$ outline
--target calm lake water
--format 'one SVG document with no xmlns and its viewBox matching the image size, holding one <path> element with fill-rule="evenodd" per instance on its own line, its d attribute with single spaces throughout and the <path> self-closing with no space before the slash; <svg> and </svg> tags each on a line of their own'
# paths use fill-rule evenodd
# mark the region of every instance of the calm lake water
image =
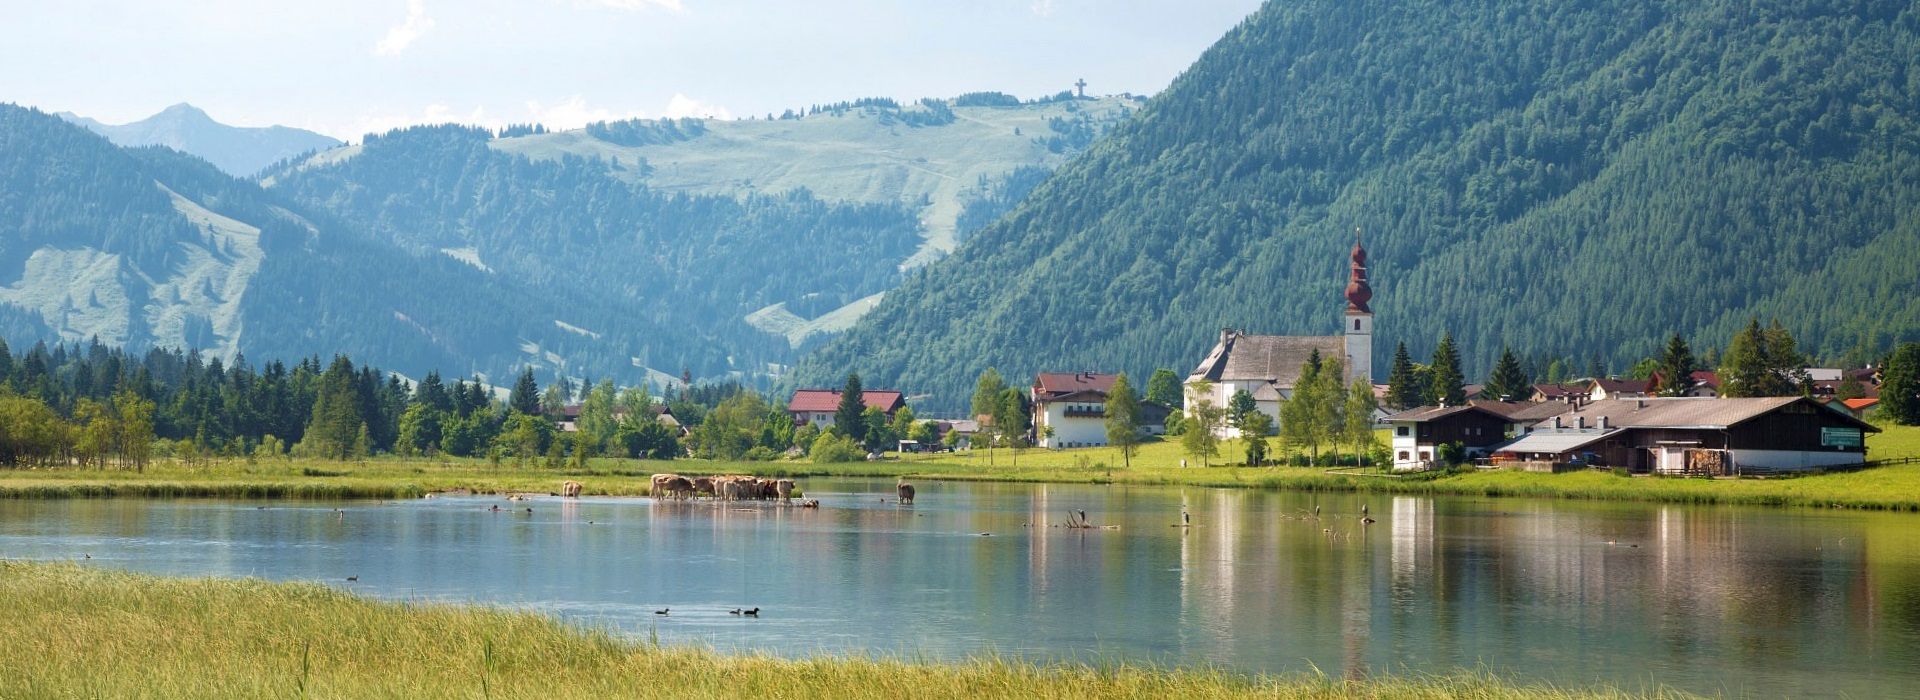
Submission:
<svg viewBox="0 0 1920 700">
<path fill-rule="evenodd" d="M 311 580 L 382 598 L 488 603 L 531 609 L 661 640 L 795 655 L 860 652 L 952 659 L 982 652 L 1095 662 L 1117 658 L 1173 665 L 1215 665 L 1248 672 L 1322 671 L 1347 676 L 1481 667 L 1519 679 L 1643 688 L 1660 683 L 1696 692 L 1769 697 L 1904 696 L 1920 693 L 1920 515 L 1514 500 L 1307 494 L 1183 488 L 920 483 L 917 505 L 882 502 L 893 482 L 813 479 L 802 486 L 826 505 L 816 510 L 760 504 L 667 503 L 622 499 L 509 503 L 497 498 L 440 498 L 399 502 L 311 503 L 135 500 L 0 501 L 0 558 L 71 559 L 153 573 Z M 1060 528 L 1072 509 L 1116 530 Z M 762 607 L 760 619 L 731 616 L 729 608 Z M 1192 514 L 1192 528 L 1176 528 L 1183 507 Z M 1377 523 L 1360 521 L 1363 504 Z"/>
</svg>

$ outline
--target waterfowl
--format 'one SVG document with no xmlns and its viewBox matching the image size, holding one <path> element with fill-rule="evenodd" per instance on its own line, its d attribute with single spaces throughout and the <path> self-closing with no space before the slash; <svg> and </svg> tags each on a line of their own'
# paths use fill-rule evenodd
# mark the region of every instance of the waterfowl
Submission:
<svg viewBox="0 0 1920 700">
<path fill-rule="evenodd" d="M 749 610 L 744 611 L 743 614 L 747 616 L 757 617 L 760 611 L 760 608 L 756 607 Z"/>
<path fill-rule="evenodd" d="M 352 576 L 348 576 L 345 580 L 349 582 L 358 582 L 358 578 L 357 574 Z"/>
<path fill-rule="evenodd" d="M 654 611 L 654 615 L 665 616 L 669 615 L 670 608 L 663 608 L 664 609 Z"/>
<path fill-rule="evenodd" d="M 739 608 L 736 608 L 729 611 L 729 614 L 734 615 L 741 615 L 743 611 Z"/>
</svg>

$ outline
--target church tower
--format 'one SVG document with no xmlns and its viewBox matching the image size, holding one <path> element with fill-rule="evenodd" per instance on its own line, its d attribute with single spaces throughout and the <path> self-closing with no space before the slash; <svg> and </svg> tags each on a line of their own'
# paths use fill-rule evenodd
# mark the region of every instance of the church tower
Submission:
<svg viewBox="0 0 1920 700">
<path fill-rule="evenodd" d="M 1372 356 L 1373 314 L 1369 306 L 1372 294 L 1367 275 L 1367 254 L 1360 242 L 1360 231 L 1356 229 L 1355 244 L 1351 252 L 1351 267 L 1350 280 L 1345 291 L 1346 301 L 1344 332 L 1349 380 L 1364 378 L 1368 383 L 1373 383 L 1372 366 Z"/>
</svg>

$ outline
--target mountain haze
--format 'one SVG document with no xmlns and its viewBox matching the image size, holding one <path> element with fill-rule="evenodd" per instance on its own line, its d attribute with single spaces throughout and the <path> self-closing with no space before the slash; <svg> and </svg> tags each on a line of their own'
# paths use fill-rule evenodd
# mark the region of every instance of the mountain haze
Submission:
<svg viewBox="0 0 1920 700">
<path fill-rule="evenodd" d="M 1533 358 L 1598 356 L 1616 368 L 1656 352 L 1660 339 L 1678 330 L 1700 346 L 1720 346 L 1750 315 L 1777 316 L 1821 357 L 1869 353 L 1920 326 L 1920 127 L 1920 10 L 1906 2 L 1491 2 L 1306 1 L 1268 4 L 1212 47 L 1164 92 L 950 257 L 911 278 L 795 371 L 797 384 L 830 384 L 854 370 L 869 384 L 931 393 L 930 405 L 960 409 L 979 370 L 993 365 L 1012 378 L 1043 370 L 1191 368 L 1228 324 L 1258 333 L 1326 334 L 1339 323 L 1346 251 L 1357 227 L 1373 253 L 1378 368 L 1401 340 L 1423 356 L 1446 330 L 1456 334 L 1471 373 L 1483 373 L 1505 344 Z"/>
<path fill-rule="evenodd" d="M 336 139 L 309 131 L 283 126 L 257 127 L 237 127 L 219 123 L 199 108 L 181 102 L 143 120 L 119 125 L 108 125 L 92 119 L 68 113 L 59 116 L 105 136 L 116 144 L 124 146 L 164 146 L 203 158 L 230 175 L 241 177 L 252 176 L 272 163 L 307 152 L 330 148 L 341 144 Z"/>
</svg>

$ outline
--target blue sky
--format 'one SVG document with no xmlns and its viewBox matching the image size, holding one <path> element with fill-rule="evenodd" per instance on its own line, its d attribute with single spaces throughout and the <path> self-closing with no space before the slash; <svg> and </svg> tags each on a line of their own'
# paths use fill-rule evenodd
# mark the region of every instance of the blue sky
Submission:
<svg viewBox="0 0 1920 700">
<path fill-rule="evenodd" d="M 138 119 L 178 102 L 192 102 L 223 122 L 245 125 L 287 124 L 346 138 L 410 123 L 452 121 L 487 124 L 538 121 L 566 128 L 597 119 L 698 115 L 741 117 L 866 96 L 914 98 L 992 89 L 1030 97 L 1059 91 L 1084 76 L 1090 93 L 1157 93 L 1209 45 L 1260 5 L 1257 0 L 1127 1 L 1105 0 L 477 0 L 409 0 L 134 2 L 0 0 L 0 100 L 74 112 L 114 124 Z"/>
</svg>

